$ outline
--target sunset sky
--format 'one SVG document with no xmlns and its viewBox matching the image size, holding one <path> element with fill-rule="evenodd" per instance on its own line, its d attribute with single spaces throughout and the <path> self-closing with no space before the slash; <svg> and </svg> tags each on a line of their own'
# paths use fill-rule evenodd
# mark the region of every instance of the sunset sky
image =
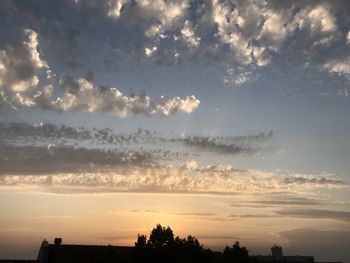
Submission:
<svg viewBox="0 0 350 263">
<path fill-rule="evenodd" d="M 328 260 L 350 262 L 350 91 L 350 2 L 346 0 L 321 1 L 239 0 L 62 0 L 58 1 L 0 0 L 0 258 L 35 258 L 42 240 L 63 237 L 63 243 L 133 245 L 138 233 L 147 234 L 158 223 L 172 228 L 177 236 L 194 235 L 206 246 L 218 251 L 238 240 L 254 254 L 268 255 L 273 244 L 281 245 L 286 255 L 313 255 L 317 261 Z"/>
</svg>

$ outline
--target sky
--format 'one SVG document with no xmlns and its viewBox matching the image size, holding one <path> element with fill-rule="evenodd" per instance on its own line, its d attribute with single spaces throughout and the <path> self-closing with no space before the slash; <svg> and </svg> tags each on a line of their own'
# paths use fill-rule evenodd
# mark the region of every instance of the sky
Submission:
<svg viewBox="0 0 350 263">
<path fill-rule="evenodd" d="M 219 251 L 238 240 L 254 254 L 268 255 L 273 244 L 281 245 L 286 255 L 313 255 L 316 260 L 350 262 L 348 246 L 350 242 L 350 24 L 350 1 L 204 0 L 81 0 L 37 1 L 1 0 L 0 8 L 0 258 L 36 258 L 41 240 L 62 237 L 63 243 L 133 245 L 138 233 L 147 234 L 158 223 L 172 228 L 179 236 L 194 235 L 206 246 Z"/>
</svg>

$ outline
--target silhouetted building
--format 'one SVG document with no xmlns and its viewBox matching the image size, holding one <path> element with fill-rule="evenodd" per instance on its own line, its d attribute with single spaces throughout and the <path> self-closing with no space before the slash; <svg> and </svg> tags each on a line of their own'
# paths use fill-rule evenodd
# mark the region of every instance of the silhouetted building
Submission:
<svg viewBox="0 0 350 263">
<path fill-rule="evenodd" d="M 259 262 L 270 263 L 282 262 L 285 263 L 314 263 L 314 257 L 312 256 L 284 256 L 283 254 L 282 247 L 275 245 L 271 248 L 271 251 L 272 255 L 266 256 L 255 256 L 255 257 Z"/>
<path fill-rule="evenodd" d="M 283 259 L 283 256 L 282 247 L 275 245 L 272 247 L 271 248 L 272 257 L 279 258 L 279 259 Z"/>
<path fill-rule="evenodd" d="M 50 244 L 45 240 L 43 241 L 39 250 L 38 257 L 38 261 L 41 263 L 94 263 L 117 262 L 128 262 L 132 261 L 134 254 L 134 247 L 113 246 L 109 245 L 105 246 L 91 245 L 82 245 L 62 244 L 62 238 L 55 238 L 54 244 Z"/>
<path fill-rule="evenodd" d="M 0 259 L 0 263 L 39 263 L 39 261 L 37 260 L 18 260 L 4 259 Z"/>
<path fill-rule="evenodd" d="M 140 262 L 136 247 L 104 245 L 83 245 L 63 244 L 62 238 L 55 238 L 53 244 L 50 244 L 45 238 L 42 242 L 39 251 L 37 260 L 0 260 L 0 263 L 110 263 L 125 263 Z M 271 255 L 265 256 L 249 256 L 247 253 L 248 261 L 246 262 L 263 263 L 322 263 L 320 262 L 315 262 L 313 256 L 284 256 L 283 254 L 282 247 L 275 245 L 271 249 Z M 191 253 L 184 253 L 187 247 L 181 247 L 182 250 L 175 250 L 178 255 L 181 262 L 211 262 L 215 263 L 219 262 L 231 262 L 229 256 L 237 256 L 236 250 L 230 251 L 235 253 L 227 255 L 229 260 L 227 261 L 225 257 L 225 252 L 217 252 L 209 250 L 207 254 L 200 254 L 205 257 L 200 260 L 189 260 L 195 251 L 191 250 Z M 147 262 L 146 258 L 142 257 L 140 261 L 142 262 Z M 151 251 L 151 253 L 162 253 L 162 251 Z M 342 263 L 340 262 L 321 262 L 324 263 Z M 151 254 L 159 259 L 157 254 Z M 241 261 L 234 260 L 234 262 L 239 262 Z M 170 262 L 178 262 L 177 260 Z"/>
</svg>

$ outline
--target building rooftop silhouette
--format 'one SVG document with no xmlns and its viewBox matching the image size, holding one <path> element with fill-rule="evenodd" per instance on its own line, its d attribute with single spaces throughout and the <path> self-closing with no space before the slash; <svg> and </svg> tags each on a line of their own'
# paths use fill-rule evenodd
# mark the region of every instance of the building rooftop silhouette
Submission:
<svg viewBox="0 0 350 263">
<path fill-rule="evenodd" d="M 89 245 L 67 244 L 62 244 L 62 238 L 55 238 L 53 243 L 51 244 L 45 239 L 43 240 L 39 249 L 37 260 L 0 260 L 0 263 L 80 263 L 95 263 L 118 262 L 138 262 L 135 259 L 135 247 L 127 246 L 97 245 Z M 274 263 L 321 263 L 319 262 L 315 262 L 313 256 L 287 256 L 283 255 L 282 247 L 275 245 L 271 249 L 271 255 L 263 256 L 265 255 L 259 255 L 251 256 L 251 262 Z M 213 262 L 221 262 L 220 259 L 222 253 L 213 251 L 212 254 L 213 258 Z M 342 263 L 340 262 L 321 262 L 324 263 Z"/>
<path fill-rule="evenodd" d="M 276 262 L 295 263 L 314 263 L 314 257 L 312 256 L 298 256 L 300 255 L 292 256 L 284 256 L 283 254 L 282 247 L 275 245 L 271 248 L 271 255 L 267 256 L 255 256 L 258 261 L 263 262 Z"/>
<path fill-rule="evenodd" d="M 63 262 L 68 263 L 72 262 L 77 263 L 87 263 L 91 262 L 95 263 L 104 262 L 126 262 L 133 258 L 133 254 L 134 248 L 125 246 L 97 245 L 84 245 L 62 244 L 62 238 L 55 238 L 54 244 L 50 244 L 45 240 L 43 241 L 39 250 L 38 257 L 38 261 L 41 263 L 54 263 Z"/>
</svg>

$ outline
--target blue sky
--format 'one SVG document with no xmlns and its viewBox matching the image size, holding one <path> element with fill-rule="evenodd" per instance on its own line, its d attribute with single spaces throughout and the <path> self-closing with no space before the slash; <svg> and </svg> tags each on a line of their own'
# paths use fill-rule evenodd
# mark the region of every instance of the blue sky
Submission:
<svg viewBox="0 0 350 263">
<path fill-rule="evenodd" d="M 213 240 L 214 229 L 221 233 L 230 226 L 232 237 L 242 237 L 253 252 L 262 253 L 273 243 L 281 243 L 292 253 L 314 253 L 317 259 L 350 261 L 347 249 L 340 246 L 336 252 L 327 250 L 326 244 L 300 246 L 307 236 L 331 238 L 340 244 L 350 234 L 349 214 L 350 98 L 350 25 L 348 1 L 230 1 L 208 0 L 198 1 L 134 0 L 40 1 L 1 1 L 0 6 L 0 165 L 0 193 L 7 201 L 1 201 L 0 234 L 6 236 L 15 233 L 9 245 L 0 243 L 0 257 L 12 257 L 10 246 L 19 249 L 22 257 L 32 256 L 37 252 L 31 252 L 43 236 L 50 237 L 58 232 L 50 220 L 60 222 L 66 227 L 62 232 L 70 242 L 104 243 L 93 230 L 85 234 L 83 225 L 76 230 L 81 239 L 70 236 L 69 231 L 80 220 L 72 209 L 74 202 L 79 202 L 87 209 L 88 200 L 94 202 L 95 213 L 82 212 L 95 229 L 100 229 L 95 220 L 99 216 L 105 216 L 108 227 L 114 227 L 114 237 L 127 235 L 112 221 L 122 222 L 133 236 L 159 222 L 170 225 L 183 234 L 192 233 L 204 237 L 202 241 L 215 248 L 232 241 L 227 235 Z M 112 201 L 121 197 L 127 203 L 139 203 L 133 209 L 112 205 Z M 199 205 L 193 203 L 183 212 L 183 203 L 193 194 Z M 133 244 L 131 238 L 109 240 L 117 244 Z M 26 231 L 33 225 L 46 227 L 34 233 Z M 159 196 L 170 199 L 170 206 L 157 201 Z M 236 229 L 232 217 L 248 230 Z M 44 208 L 29 200 L 42 200 Z M 56 202 L 58 210 L 52 211 L 50 202 Z M 264 220 L 274 227 L 262 228 Z M 24 204 L 27 208 L 23 216 L 20 211 Z M 136 220 L 143 217 L 148 226 Z M 19 242 L 24 236 L 28 243 Z M 226 205 L 239 202 L 239 206 Z"/>
</svg>

